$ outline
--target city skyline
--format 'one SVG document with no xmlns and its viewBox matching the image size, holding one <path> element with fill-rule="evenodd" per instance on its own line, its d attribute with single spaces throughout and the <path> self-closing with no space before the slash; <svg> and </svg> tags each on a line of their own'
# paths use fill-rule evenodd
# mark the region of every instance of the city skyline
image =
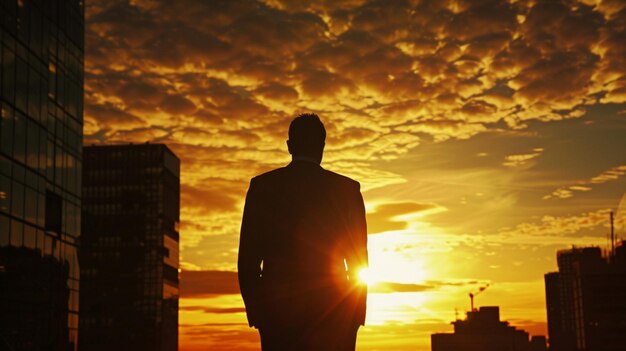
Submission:
<svg viewBox="0 0 626 351">
<path fill-rule="evenodd" d="M 140 1 L 87 1 L 85 143 L 164 142 L 181 157 L 181 350 L 257 348 L 258 335 L 246 325 L 240 296 L 233 282 L 243 201 L 251 177 L 290 162 L 285 143 L 288 123 L 299 112 L 317 112 L 327 127 L 326 151 L 321 166 L 361 181 L 368 214 L 372 279 L 381 281 L 370 290 L 367 325 L 360 330 L 357 349 L 429 349 L 430 333 L 448 330 L 456 306 L 461 311 L 470 308 L 467 294 L 489 283 L 490 287 L 476 299 L 477 305 L 501 305 L 503 319 L 533 334 L 547 334 L 543 274 L 556 269 L 555 251 L 572 246 L 605 245 L 610 210 L 617 212 L 626 187 L 624 64 L 624 4 L 619 1 L 323 1 L 306 3 L 283 0 L 251 1 Z M 618 237 L 625 235 L 621 222 L 617 228 Z"/>
<path fill-rule="evenodd" d="M 526 331 L 518 329 L 507 321 L 500 321 L 500 311 L 498 306 L 483 306 L 468 311 L 464 320 L 457 319 L 451 323 L 454 327 L 454 333 L 436 333 L 431 336 L 432 351 L 476 351 L 499 350 L 542 351 L 547 351 L 546 336 L 530 336 Z"/>
</svg>

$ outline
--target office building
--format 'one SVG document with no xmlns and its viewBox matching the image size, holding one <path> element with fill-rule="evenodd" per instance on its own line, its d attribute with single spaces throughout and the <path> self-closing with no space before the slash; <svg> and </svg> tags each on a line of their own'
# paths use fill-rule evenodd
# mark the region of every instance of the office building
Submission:
<svg viewBox="0 0 626 351">
<path fill-rule="evenodd" d="M 83 114 L 83 97 L 84 9 L 83 2 L 78 0 L 5 0 L 0 2 L 0 350 L 76 350 L 78 337 L 79 268 L 77 256 L 77 243 L 80 237 L 81 175 L 81 157 Z"/>
<path fill-rule="evenodd" d="M 431 347 L 432 351 L 541 351 L 546 351 L 545 337 L 533 337 L 530 341 L 528 332 L 512 327 L 505 321 L 500 321 L 499 307 L 495 306 L 485 306 L 475 310 L 467 312 L 467 318 L 464 320 L 457 320 L 451 323 L 454 325 L 454 333 L 438 333 L 431 335 Z"/>
<path fill-rule="evenodd" d="M 155 144 L 126 145 L 92 146 L 83 148 L 84 171 L 83 176 L 83 233 L 79 258 L 81 262 L 81 311 L 79 349 L 83 351 L 105 350 L 162 351 L 177 350 L 178 338 L 178 291 L 179 243 L 180 161 L 165 145 Z"/>
<path fill-rule="evenodd" d="M 604 255 L 599 247 L 574 248 L 557 252 L 557 259 L 559 271 L 545 274 L 545 285 L 550 349 L 556 351 L 576 351 L 580 350 L 599 351 L 616 351 L 625 349 L 626 341 L 626 247 L 623 243 L 615 249 Z"/>
</svg>

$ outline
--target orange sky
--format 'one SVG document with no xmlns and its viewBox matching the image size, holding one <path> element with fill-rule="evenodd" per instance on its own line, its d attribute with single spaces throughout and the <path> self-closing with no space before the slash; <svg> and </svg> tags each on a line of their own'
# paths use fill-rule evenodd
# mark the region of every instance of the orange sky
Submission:
<svg viewBox="0 0 626 351">
<path fill-rule="evenodd" d="M 398 1 L 192 0 L 162 1 L 154 0 L 116 1 L 87 1 L 85 71 L 85 143 L 165 142 L 181 157 L 182 167 L 180 350 L 258 350 L 258 335 L 247 327 L 234 272 L 243 199 L 251 176 L 289 163 L 285 142 L 288 123 L 297 112 L 318 112 L 329 134 L 323 167 L 360 180 L 368 214 L 372 285 L 366 327 L 360 331 L 357 349 L 430 350 L 430 333 L 450 331 L 457 307 L 460 318 L 469 307 L 468 293 L 491 284 L 476 300 L 479 305 L 500 305 L 502 317 L 532 333 L 545 333 L 543 274 L 556 269 L 556 250 L 575 245 L 605 245 L 609 210 L 618 211 L 618 236 L 626 237 L 626 204 L 619 209 L 626 187 L 626 4 L 622 0 L 536 1 Z"/>
</svg>

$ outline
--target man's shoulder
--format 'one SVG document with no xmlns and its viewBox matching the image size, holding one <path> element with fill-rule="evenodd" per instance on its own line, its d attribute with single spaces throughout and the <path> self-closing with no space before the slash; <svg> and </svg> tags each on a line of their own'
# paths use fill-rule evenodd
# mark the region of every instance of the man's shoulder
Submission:
<svg viewBox="0 0 626 351">
<path fill-rule="evenodd" d="M 271 184 L 282 181 L 289 178 L 290 176 L 288 167 L 282 167 L 257 175 L 251 179 L 251 184 L 259 185 L 266 184 Z M 331 183 L 336 186 L 353 189 L 360 190 L 360 184 L 359 182 L 348 177 L 335 172 L 324 169 L 321 169 L 324 176 Z"/>
<path fill-rule="evenodd" d="M 332 180 L 335 184 L 341 185 L 345 187 L 354 188 L 358 190 L 360 189 L 360 183 L 357 181 L 353 179 L 335 172 L 327 170 L 324 170 L 328 178 Z"/>
<path fill-rule="evenodd" d="M 260 184 L 270 182 L 270 183 L 277 180 L 283 176 L 284 176 L 286 169 L 286 167 L 279 167 L 281 168 L 274 169 L 263 173 L 256 176 L 251 179 L 251 183 Z"/>
</svg>

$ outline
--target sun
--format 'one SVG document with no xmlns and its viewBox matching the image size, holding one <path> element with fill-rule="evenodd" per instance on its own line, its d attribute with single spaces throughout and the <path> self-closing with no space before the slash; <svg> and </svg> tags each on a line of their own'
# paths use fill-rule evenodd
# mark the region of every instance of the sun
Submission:
<svg viewBox="0 0 626 351">
<path fill-rule="evenodd" d="M 369 268 L 363 268 L 357 273 L 359 281 L 365 284 L 370 285 L 374 282 L 374 280 L 370 271 Z"/>
</svg>

